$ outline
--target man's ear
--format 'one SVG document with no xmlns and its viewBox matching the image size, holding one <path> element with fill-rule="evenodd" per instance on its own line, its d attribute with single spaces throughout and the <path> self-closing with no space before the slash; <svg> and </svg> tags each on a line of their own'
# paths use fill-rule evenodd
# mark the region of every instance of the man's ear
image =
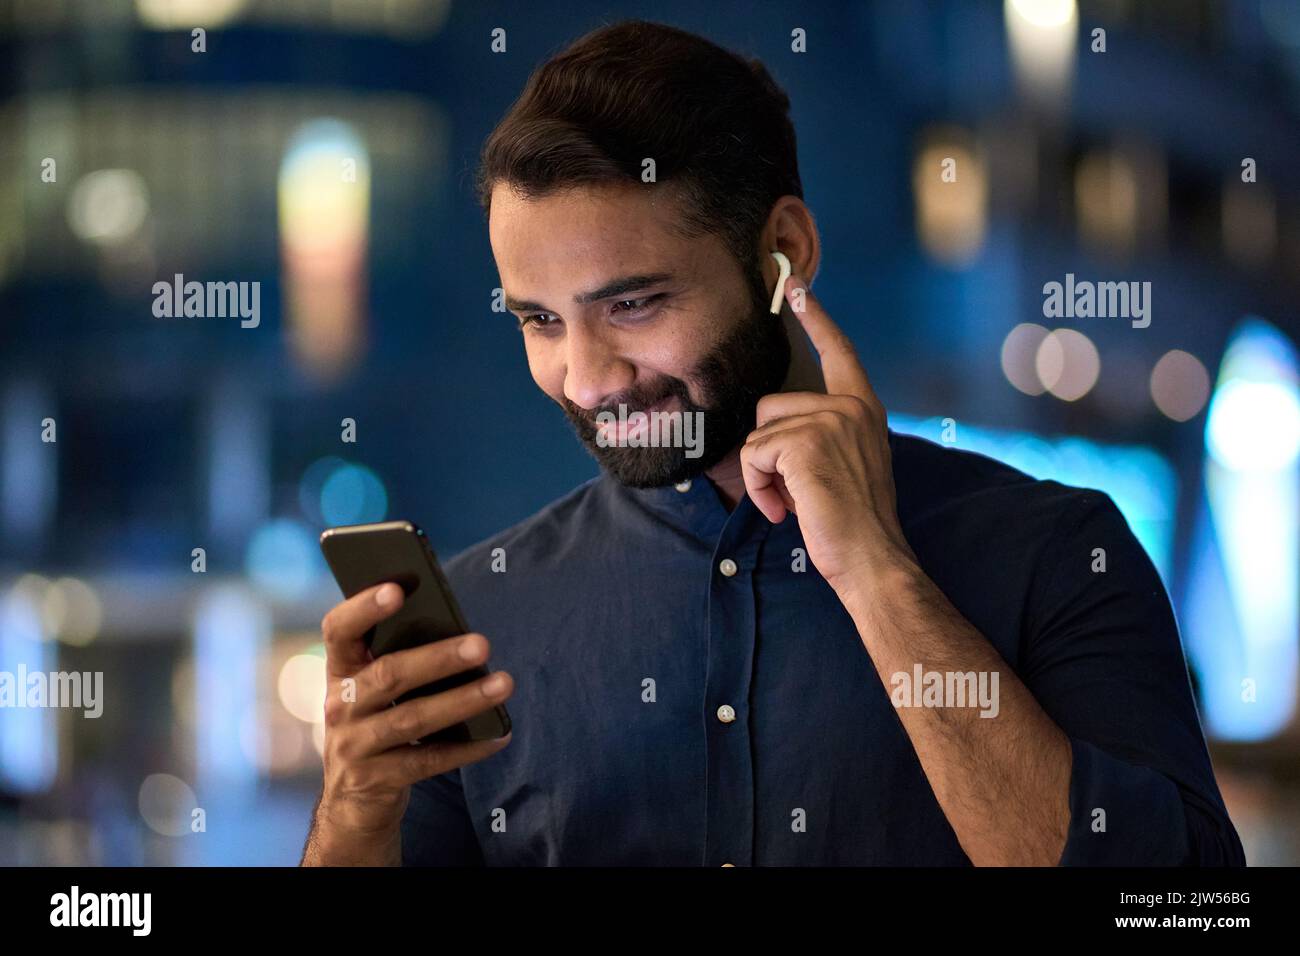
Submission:
<svg viewBox="0 0 1300 956">
<path fill-rule="evenodd" d="M 777 200 L 760 235 L 764 257 L 764 275 L 769 284 L 775 280 L 778 266 L 768 253 L 778 251 L 788 258 L 792 272 L 811 284 L 820 264 L 820 242 L 816 226 L 809 208 L 798 196 L 786 195 Z"/>
</svg>

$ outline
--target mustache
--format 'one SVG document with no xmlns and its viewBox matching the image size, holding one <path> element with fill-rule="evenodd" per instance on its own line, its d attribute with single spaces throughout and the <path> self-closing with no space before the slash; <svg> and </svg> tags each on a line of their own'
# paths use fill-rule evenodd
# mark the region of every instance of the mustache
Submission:
<svg viewBox="0 0 1300 956">
<path fill-rule="evenodd" d="M 676 378 L 667 377 L 647 383 L 642 387 L 629 390 L 602 404 L 591 409 L 582 408 L 563 396 L 560 405 L 570 418 L 595 430 L 597 416 L 606 412 L 617 415 L 620 404 L 626 406 L 629 413 L 636 411 L 643 411 L 672 397 L 679 398 L 685 410 L 693 406 L 685 383 Z"/>
</svg>

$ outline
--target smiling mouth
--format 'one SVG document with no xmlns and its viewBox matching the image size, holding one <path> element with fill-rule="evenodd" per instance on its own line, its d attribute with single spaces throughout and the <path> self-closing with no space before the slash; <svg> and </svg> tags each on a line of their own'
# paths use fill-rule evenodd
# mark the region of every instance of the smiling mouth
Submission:
<svg viewBox="0 0 1300 956">
<path fill-rule="evenodd" d="M 652 413 L 671 411 L 676 402 L 674 396 L 668 396 L 647 407 L 633 410 L 629 409 L 625 415 L 620 416 L 617 409 L 603 409 L 615 415 L 614 420 L 605 422 L 593 421 L 597 434 L 607 441 L 621 443 L 631 437 L 640 435 L 649 428 Z"/>
</svg>

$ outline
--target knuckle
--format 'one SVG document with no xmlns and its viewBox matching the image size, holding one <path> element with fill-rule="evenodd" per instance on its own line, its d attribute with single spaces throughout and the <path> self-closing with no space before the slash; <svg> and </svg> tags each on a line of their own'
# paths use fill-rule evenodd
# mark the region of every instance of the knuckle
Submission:
<svg viewBox="0 0 1300 956">
<path fill-rule="evenodd" d="M 848 419 L 846 412 L 838 408 L 830 408 L 821 410 L 817 414 L 818 421 L 824 425 L 838 428 L 844 424 Z"/>
<path fill-rule="evenodd" d="M 834 430 L 843 436 L 851 436 L 863 426 L 865 420 L 859 414 L 849 410 L 838 409 L 833 412 L 833 418 L 830 423 Z"/>
<path fill-rule="evenodd" d="M 845 413 L 859 420 L 863 420 L 870 416 L 871 410 L 867 402 L 859 396 L 854 395 L 845 397 L 844 407 Z"/>
<path fill-rule="evenodd" d="M 396 691 L 400 685 L 400 675 L 396 664 L 391 655 L 386 655 L 377 658 L 369 665 L 371 682 L 377 694 L 390 698 L 396 695 Z"/>
<path fill-rule="evenodd" d="M 332 609 L 323 616 L 320 625 L 322 636 L 326 644 L 337 642 L 338 621 L 336 609 Z"/>
<path fill-rule="evenodd" d="M 392 724 L 385 719 L 367 721 L 365 725 L 367 729 L 366 735 L 369 748 L 372 753 L 381 753 L 391 745 L 389 735 Z M 384 716 L 391 720 L 391 711 Z"/>
<path fill-rule="evenodd" d="M 324 703 L 324 722 L 327 727 L 334 727 L 344 723 L 348 713 L 349 706 L 342 698 L 341 694 L 329 694 Z"/>
<path fill-rule="evenodd" d="M 398 736 L 403 740 L 410 740 L 418 736 L 422 725 L 418 708 L 405 704 L 392 710 L 390 716 L 390 727 L 394 734 Z"/>
<path fill-rule="evenodd" d="M 326 745 L 327 752 L 340 761 L 346 766 L 354 759 L 357 751 L 357 743 L 356 736 L 341 727 L 327 734 Z"/>
<path fill-rule="evenodd" d="M 422 778 L 437 776 L 454 768 L 455 761 L 451 758 L 446 747 L 434 744 L 423 747 L 417 752 L 411 755 L 412 771 Z"/>
<path fill-rule="evenodd" d="M 370 782 L 368 773 L 354 765 L 348 764 L 339 769 L 336 785 L 341 792 L 350 794 L 363 793 L 367 788 Z"/>
</svg>

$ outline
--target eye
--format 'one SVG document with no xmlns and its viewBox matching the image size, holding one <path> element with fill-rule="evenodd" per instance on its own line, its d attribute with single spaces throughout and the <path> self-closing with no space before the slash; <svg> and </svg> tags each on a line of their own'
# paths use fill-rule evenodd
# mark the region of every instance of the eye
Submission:
<svg viewBox="0 0 1300 956">
<path fill-rule="evenodd" d="M 531 325 L 541 329 L 553 327 L 559 321 L 556 316 L 546 313 L 535 313 L 526 315 L 519 319 L 519 328 L 522 330 Z"/>
<path fill-rule="evenodd" d="M 613 304 L 613 311 L 617 313 L 632 314 L 643 312 L 651 303 L 663 298 L 664 292 L 643 298 L 619 300 Z"/>
</svg>

